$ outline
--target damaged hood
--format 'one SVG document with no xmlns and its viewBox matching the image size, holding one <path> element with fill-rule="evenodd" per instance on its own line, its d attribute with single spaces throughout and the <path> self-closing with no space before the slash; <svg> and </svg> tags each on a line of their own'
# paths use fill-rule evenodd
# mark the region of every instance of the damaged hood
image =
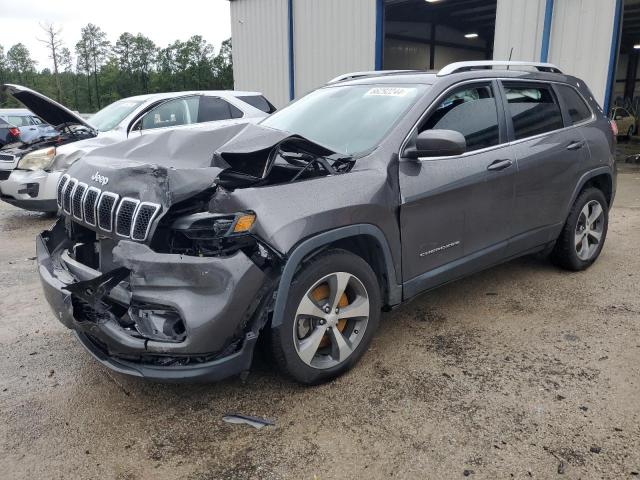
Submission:
<svg viewBox="0 0 640 480">
<path fill-rule="evenodd" d="M 94 187 L 117 194 L 120 198 L 129 197 L 143 201 L 161 204 L 164 213 L 174 204 L 193 196 L 210 187 L 222 169 L 212 165 L 212 153 L 216 148 L 225 143 L 245 127 L 243 123 L 215 129 L 172 130 L 156 135 L 145 135 L 93 150 L 69 167 L 67 174 L 90 187 Z"/>
<path fill-rule="evenodd" d="M 276 157 L 270 153 L 280 145 L 287 145 L 296 150 L 303 151 L 315 156 L 328 157 L 337 153 L 304 137 L 266 127 L 259 125 L 249 125 L 239 134 L 220 148 L 214 153 L 213 164 L 225 170 L 225 175 L 233 178 L 241 183 L 250 183 L 266 178 Z"/>
<path fill-rule="evenodd" d="M 55 101 L 33 90 L 19 85 L 9 84 L 4 84 L 0 88 L 3 93 L 9 94 L 19 101 L 35 114 L 51 125 L 57 126 L 63 124 L 72 124 L 81 125 L 93 130 L 94 128 L 77 114 Z"/>
<path fill-rule="evenodd" d="M 305 149 L 311 153 L 319 155 L 326 156 L 336 153 L 329 149 L 298 135 L 293 135 L 287 132 L 266 127 L 259 124 L 250 124 L 242 132 L 230 141 L 223 145 L 216 153 L 220 155 L 224 158 L 230 155 L 239 155 L 271 150 L 274 147 L 285 140 L 298 141 L 305 144 Z"/>
</svg>

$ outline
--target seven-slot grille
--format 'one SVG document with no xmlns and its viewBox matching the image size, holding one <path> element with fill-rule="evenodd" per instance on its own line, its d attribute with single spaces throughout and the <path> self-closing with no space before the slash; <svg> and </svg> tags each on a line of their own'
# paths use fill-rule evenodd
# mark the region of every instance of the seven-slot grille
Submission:
<svg viewBox="0 0 640 480">
<path fill-rule="evenodd" d="M 107 232 L 115 232 L 119 237 L 128 238 L 138 241 L 146 240 L 153 221 L 160 211 L 160 205 L 148 202 L 142 202 L 133 198 L 125 197 L 121 199 L 118 194 L 98 189 L 81 182 L 65 173 L 60 179 L 56 189 L 58 206 L 67 214 L 94 227 Z"/>
</svg>

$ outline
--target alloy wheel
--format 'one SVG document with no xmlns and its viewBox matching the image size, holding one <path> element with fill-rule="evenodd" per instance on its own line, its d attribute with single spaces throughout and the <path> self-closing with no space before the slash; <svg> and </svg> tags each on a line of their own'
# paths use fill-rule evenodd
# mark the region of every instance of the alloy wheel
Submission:
<svg viewBox="0 0 640 480">
<path fill-rule="evenodd" d="M 582 209 L 579 216 L 575 231 L 575 247 L 577 255 L 580 260 L 587 261 L 591 259 L 598 250 L 603 235 L 604 227 L 604 211 L 602 206 L 597 200 L 590 200 Z"/>
<path fill-rule="evenodd" d="M 324 369 L 330 368 L 345 362 L 352 354 L 364 336 L 370 313 L 370 302 L 368 294 L 363 284 L 355 275 L 345 272 L 336 272 L 325 276 L 313 284 L 302 297 L 296 311 L 293 326 L 293 335 L 296 352 L 302 361 L 313 368 Z"/>
</svg>

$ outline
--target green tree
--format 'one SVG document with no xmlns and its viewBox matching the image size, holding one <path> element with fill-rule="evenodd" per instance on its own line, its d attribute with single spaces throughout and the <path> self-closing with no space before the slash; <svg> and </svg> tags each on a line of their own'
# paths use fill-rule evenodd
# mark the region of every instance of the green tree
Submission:
<svg viewBox="0 0 640 480">
<path fill-rule="evenodd" d="M 134 53 L 134 36 L 128 32 L 123 32 L 118 38 L 113 48 L 113 55 L 117 63 L 118 69 L 121 74 L 116 81 L 116 88 L 119 94 L 123 96 L 129 96 L 136 91 L 133 76 L 133 67 L 132 65 Z"/>
<path fill-rule="evenodd" d="M 214 50 L 212 46 L 204 40 L 202 36 L 198 35 L 193 35 L 184 45 L 184 53 L 188 59 L 188 67 L 192 86 L 198 89 L 208 88 L 211 82 L 213 70 L 213 60 Z"/>
<path fill-rule="evenodd" d="M 231 38 L 230 38 L 222 42 L 220 50 L 214 60 L 214 77 L 216 81 L 215 89 L 234 89 L 233 79 L 232 48 Z"/>
<path fill-rule="evenodd" d="M 19 83 L 33 88 L 47 96 L 54 97 L 64 104 L 82 112 L 92 112 L 108 103 L 118 99 L 141 93 L 204 89 L 224 89 L 233 87 L 231 39 L 225 40 L 216 56 L 213 46 L 200 35 L 194 35 L 186 41 L 177 40 L 162 48 L 158 48 L 151 39 L 140 33 L 134 35 L 127 32 L 120 35 L 112 49 L 105 34 L 97 25 L 89 24 L 83 28 L 81 37 L 75 46 L 74 53 L 63 45 L 60 29 L 48 23 L 42 25 L 46 37 L 40 40 L 48 47 L 53 67 L 36 71 L 36 64 L 23 44 L 15 44 L 6 52 L 0 45 L 0 83 Z M 20 104 L 8 95 L 0 97 L 1 106 L 12 106 Z"/>
<path fill-rule="evenodd" d="M 0 84 L 8 83 L 9 79 L 9 76 L 7 60 L 5 55 L 4 48 L 1 44 L 0 47 Z M 7 96 L 4 92 L 0 91 L 0 106 L 3 106 L 7 104 Z"/>
<path fill-rule="evenodd" d="M 96 97 L 98 109 L 101 109 L 101 97 L 98 76 L 99 70 L 106 61 L 111 48 L 110 43 L 106 37 L 106 33 L 102 31 L 99 27 L 89 22 L 85 27 L 81 29 L 81 39 L 79 43 L 83 43 L 90 59 L 94 81 Z"/>
<path fill-rule="evenodd" d="M 29 81 L 33 81 L 33 77 L 35 72 L 35 68 L 36 62 L 31 58 L 30 53 L 26 46 L 21 43 L 17 43 L 9 49 L 6 56 L 8 69 L 21 84 Z"/>
<path fill-rule="evenodd" d="M 78 84 L 78 76 L 74 71 L 74 64 L 71 52 L 67 47 L 63 47 L 60 52 L 60 63 L 62 83 L 64 84 L 63 92 L 67 92 L 68 96 L 64 97 L 63 103 L 69 102 L 72 103 L 75 109 L 79 109 Z M 69 96 L 68 92 L 72 92 Z"/>
<path fill-rule="evenodd" d="M 119 69 L 123 72 L 131 74 L 132 70 L 132 60 L 134 45 L 134 36 L 128 32 L 123 32 L 118 38 L 114 46 L 113 51 L 117 59 Z"/>
<path fill-rule="evenodd" d="M 147 93 L 149 92 L 149 83 L 150 75 L 156 62 L 158 49 L 153 41 L 147 37 L 139 33 L 133 38 L 133 47 L 132 66 L 134 74 L 140 79 L 142 90 L 142 92 Z"/>
<path fill-rule="evenodd" d="M 88 106 L 89 110 L 93 111 L 93 105 L 91 91 L 91 82 L 90 84 L 92 68 L 91 55 L 89 48 L 84 38 L 77 42 L 75 49 L 77 57 L 76 69 L 80 74 L 85 76 L 87 84 L 87 90 Z"/>
</svg>

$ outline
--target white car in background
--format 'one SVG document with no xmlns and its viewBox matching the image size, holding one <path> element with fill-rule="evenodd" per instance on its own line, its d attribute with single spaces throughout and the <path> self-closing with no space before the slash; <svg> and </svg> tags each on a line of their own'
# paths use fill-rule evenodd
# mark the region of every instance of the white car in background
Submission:
<svg viewBox="0 0 640 480">
<path fill-rule="evenodd" d="M 0 149 L 0 200 L 31 211 L 57 212 L 56 187 L 60 175 L 74 162 L 88 152 L 97 148 L 119 142 L 131 137 L 157 133 L 174 128 L 193 128 L 197 123 L 212 128 L 240 123 L 255 123 L 276 110 L 261 93 L 234 91 L 197 91 L 150 94 L 131 97 L 114 102 L 96 113 L 87 120 L 58 103 L 30 89 L 15 85 L 3 85 L 3 90 L 12 95 L 43 120 L 55 126 L 58 133 L 56 137 L 18 144 L 8 145 Z"/>
</svg>

